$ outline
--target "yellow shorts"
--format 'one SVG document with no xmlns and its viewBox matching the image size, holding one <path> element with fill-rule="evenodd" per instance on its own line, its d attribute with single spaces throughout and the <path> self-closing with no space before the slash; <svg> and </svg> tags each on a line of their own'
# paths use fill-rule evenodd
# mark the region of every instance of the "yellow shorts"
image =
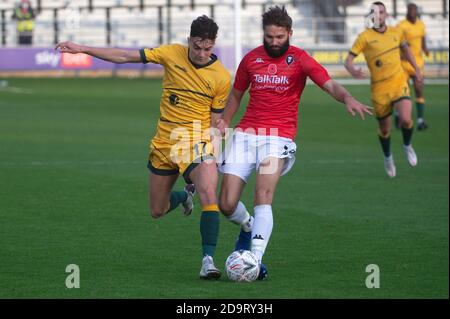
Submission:
<svg viewBox="0 0 450 319">
<path fill-rule="evenodd" d="M 404 60 L 402 60 L 401 63 L 404 70 L 405 70 L 409 77 L 414 77 L 415 75 L 415 71 L 413 67 L 408 61 Z M 424 73 L 424 64 L 423 60 L 421 61 L 416 58 L 416 62 L 418 66 L 420 69 L 422 76 Z"/>
<path fill-rule="evenodd" d="M 371 89 L 372 93 L 372 102 L 375 112 L 376 118 L 381 119 L 391 115 L 393 110 L 393 105 L 397 102 L 403 99 L 410 99 L 410 91 L 408 83 L 408 78 L 406 72 L 400 72 L 387 80 L 379 82 L 373 84 Z"/>
<path fill-rule="evenodd" d="M 214 160 L 214 152 L 212 142 L 203 140 L 182 142 L 178 141 L 174 141 L 157 138 L 153 138 L 150 144 L 150 150 L 148 160 L 148 167 L 151 172 L 158 175 L 167 175 L 182 174 L 187 183 L 192 183 L 189 177 L 190 172 L 199 164 L 207 159 Z"/>
</svg>

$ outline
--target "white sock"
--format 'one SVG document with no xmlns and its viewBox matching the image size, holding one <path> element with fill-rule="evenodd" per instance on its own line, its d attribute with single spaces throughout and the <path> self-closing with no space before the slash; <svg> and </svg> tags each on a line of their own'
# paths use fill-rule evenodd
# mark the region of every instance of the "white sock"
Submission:
<svg viewBox="0 0 450 319">
<path fill-rule="evenodd" d="M 257 256 L 259 263 L 261 261 L 270 238 L 273 226 L 273 218 L 272 209 L 271 205 L 259 205 L 254 207 L 254 220 L 252 230 L 252 252 Z"/>
<path fill-rule="evenodd" d="M 252 230 L 253 218 L 248 212 L 244 204 L 240 201 L 239 201 L 237 206 L 235 210 L 230 216 L 226 216 L 227 219 L 234 223 L 238 225 L 241 225 L 242 229 L 246 232 L 250 232 Z"/>
</svg>

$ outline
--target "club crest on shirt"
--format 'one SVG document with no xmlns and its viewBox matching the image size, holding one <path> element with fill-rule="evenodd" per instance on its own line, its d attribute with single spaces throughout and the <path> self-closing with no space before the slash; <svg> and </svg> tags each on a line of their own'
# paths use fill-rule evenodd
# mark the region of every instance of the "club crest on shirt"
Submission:
<svg viewBox="0 0 450 319">
<path fill-rule="evenodd" d="M 175 94 L 171 94 L 169 97 L 169 101 L 171 105 L 175 105 L 175 107 L 178 103 L 179 105 L 179 97 Z"/>
<path fill-rule="evenodd" d="M 268 74 L 273 75 L 275 75 L 277 72 L 277 68 L 276 64 L 270 64 L 268 67 Z"/>
<path fill-rule="evenodd" d="M 294 63 L 294 59 L 292 55 L 289 55 L 287 56 L 285 62 L 286 60 L 287 65 L 290 65 L 293 61 Z"/>
</svg>

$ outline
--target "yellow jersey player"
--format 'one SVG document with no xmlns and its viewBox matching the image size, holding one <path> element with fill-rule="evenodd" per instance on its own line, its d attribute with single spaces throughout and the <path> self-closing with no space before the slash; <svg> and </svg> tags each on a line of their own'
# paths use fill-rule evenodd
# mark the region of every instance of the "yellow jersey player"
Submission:
<svg viewBox="0 0 450 319">
<path fill-rule="evenodd" d="M 413 122 L 411 116 L 411 105 L 409 87 L 407 81 L 407 75 L 401 64 L 401 51 L 414 68 L 416 78 L 421 81 L 422 75 L 406 42 L 402 31 L 397 28 L 390 27 L 386 25 L 387 14 L 385 6 L 382 2 L 374 2 L 372 6 L 373 28 L 368 29 L 360 34 L 355 41 L 345 62 L 345 67 L 354 78 L 364 78 L 364 71 L 360 68 L 356 68 L 353 63 L 355 57 L 363 53 L 371 75 L 371 98 L 379 125 L 378 136 L 385 156 L 384 165 L 388 176 L 396 177 L 396 169 L 390 147 L 391 117 L 394 108 L 399 111 L 399 121 L 402 129 L 403 141 L 403 147 L 408 161 L 411 166 L 417 166 L 417 157 L 411 143 L 413 128 Z"/>
<path fill-rule="evenodd" d="M 425 32 L 425 25 L 418 17 L 418 7 L 413 3 L 409 3 L 407 7 L 407 14 L 406 19 L 403 20 L 396 26 L 404 32 L 406 40 L 415 58 L 417 64 L 423 75 L 424 63 L 423 53 L 428 56 L 429 55 L 429 51 L 426 45 Z M 424 85 L 424 81 L 418 81 L 415 75 L 415 71 L 411 64 L 406 59 L 402 59 L 402 66 L 413 80 L 416 101 L 417 119 L 417 127 L 419 131 L 424 130 L 428 127 L 424 120 L 424 114 L 425 102 L 423 90 Z"/>
<path fill-rule="evenodd" d="M 213 261 L 219 230 L 219 211 L 216 194 L 218 175 L 212 143 L 212 136 L 209 130 L 220 117 L 231 85 L 231 76 L 213 53 L 218 27 L 214 21 L 206 16 L 201 16 L 192 22 L 187 46 L 175 44 L 161 46 L 157 48 L 146 48 L 139 50 L 126 50 L 111 48 L 98 48 L 83 46 L 69 42 L 61 42 L 55 47 L 64 53 L 82 53 L 115 63 L 154 63 L 162 65 L 164 69 L 160 107 L 161 115 L 158 122 L 157 133 L 151 141 L 148 163 L 149 172 L 149 207 L 152 217 L 160 218 L 180 205 L 186 215 L 191 214 L 193 207 L 193 196 L 197 191 L 202 207 L 202 213 L 200 223 L 203 256 L 200 277 L 206 279 L 218 279 L 222 274 L 215 266 Z M 188 184 L 183 191 L 171 191 L 180 173 Z"/>
</svg>

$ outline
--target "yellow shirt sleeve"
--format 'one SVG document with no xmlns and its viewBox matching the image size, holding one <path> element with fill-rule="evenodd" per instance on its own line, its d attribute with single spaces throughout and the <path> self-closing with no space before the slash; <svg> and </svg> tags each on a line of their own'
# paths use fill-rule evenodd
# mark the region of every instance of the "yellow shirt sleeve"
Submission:
<svg viewBox="0 0 450 319">
<path fill-rule="evenodd" d="M 399 27 L 400 28 L 396 28 L 400 38 L 400 45 L 402 45 L 407 42 L 405 31 L 403 28 Z"/>
<path fill-rule="evenodd" d="M 165 63 L 165 58 L 169 56 L 171 56 L 170 55 L 172 51 L 172 45 L 162 45 L 162 46 L 154 48 L 144 48 L 140 50 L 141 59 L 143 63 L 152 63 L 164 65 Z"/>
<path fill-rule="evenodd" d="M 354 55 L 355 56 L 357 56 L 365 49 L 367 42 L 363 34 L 360 34 L 355 41 L 350 51 L 350 53 Z"/>
<path fill-rule="evenodd" d="M 230 91 L 231 85 L 231 80 L 229 75 L 227 74 L 226 78 L 223 82 L 218 85 L 216 94 L 213 99 L 211 106 L 211 112 L 216 113 L 222 113 L 224 108 Z"/>
</svg>

